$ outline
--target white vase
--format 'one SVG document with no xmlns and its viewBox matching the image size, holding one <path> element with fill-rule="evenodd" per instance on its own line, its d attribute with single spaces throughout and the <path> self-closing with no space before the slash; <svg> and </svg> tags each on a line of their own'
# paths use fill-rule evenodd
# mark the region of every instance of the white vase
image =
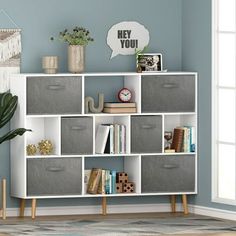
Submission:
<svg viewBox="0 0 236 236">
<path fill-rule="evenodd" d="M 58 67 L 58 57 L 56 56 L 44 56 L 42 59 L 42 67 L 45 73 L 50 74 L 52 74 L 57 73 Z"/>
<path fill-rule="evenodd" d="M 68 48 L 68 68 L 69 72 L 74 73 L 80 73 L 84 72 L 85 66 L 85 46 L 77 45 L 69 45 Z"/>
</svg>

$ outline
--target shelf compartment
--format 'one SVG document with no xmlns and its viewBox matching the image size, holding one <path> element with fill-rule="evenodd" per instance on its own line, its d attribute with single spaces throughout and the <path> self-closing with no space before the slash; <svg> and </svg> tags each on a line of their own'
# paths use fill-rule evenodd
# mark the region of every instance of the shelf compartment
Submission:
<svg viewBox="0 0 236 236">
<path fill-rule="evenodd" d="M 173 140 L 174 129 L 178 127 L 187 127 L 191 129 L 188 137 L 190 140 L 190 134 L 192 137 L 191 136 L 191 140 L 188 141 L 188 145 L 194 144 L 194 147 L 192 147 L 193 150 L 196 150 L 197 146 L 197 136 L 196 129 L 197 119 L 196 114 L 181 114 L 177 115 L 164 115 L 164 132 L 167 131 L 172 132 L 172 140 L 170 140 L 170 144 Z M 166 147 L 164 147 L 167 142 L 166 141 L 164 138 L 164 133 L 163 136 L 163 153 L 165 148 Z M 190 146 L 188 150 L 190 150 L 191 151 L 191 147 Z M 187 150 L 183 150 L 183 152 L 185 151 Z M 193 151 L 192 152 L 193 153 L 196 151 Z"/>
<path fill-rule="evenodd" d="M 124 125 L 125 127 L 125 146 L 126 152 L 121 154 L 131 153 L 130 152 L 130 116 L 123 116 L 119 115 L 121 116 L 99 116 L 95 117 L 95 134 L 97 134 L 98 129 L 99 125 L 106 124 L 117 124 Z M 118 154 L 120 153 L 116 153 L 114 154 Z M 96 138 L 96 135 L 95 136 Z"/>
<path fill-rule="evenodd" d="M 82 113 L 82 76 L 49 76 L 51 77 L 43 76 L 37 77 L 27 77 L 27 114 L 59 114 Z"/>
<path fill-rule="evenodd" d="M 140 193 L 141 191 L 141 161 L 140 156 L 126 156 L 106 157 L 98 156 L 96 157 L 86 157 L 84 160 L 84 165 L 85 171 L 83 172 L 86 172 L 86 170 L 90 170 L 93 168 L 98 168 L 108 170 L 114 170 L 117 172 L 124 172 L 128 174 L 128 182 L 133 182 L 135 186 L 135 192 L 133 193 Z M 84 184 L 84 194 L 88 193 L 87 192 L 87 186 L 88 185 Z M 86 194 L 89 195 L 91 194 Z M 106 194 L 109 195 L 111 194 Z"/>
<path fill-rule="evenodd" d="M 98 94 L 103 92 L 104 96 L 104 102 L 110 102 L 114 103 L 116 102 L 120 102 L 118 99 L 118 92 L 124 87 L 128 88 L 132 93 L 132 97 L 130 102 L 135 102 L 136 104 L 137 112 L 141 112 L 141 88 L 140 75 L 128 75 L 124 76 L 89 76 L 85 76 L 85 96 L 89 96 L 93 98 L 95 102 L 95 103 L 97 107 L 98 101 Z M 103 114 L 107 114 L 109 113 L 105 113 Z"/>
<path fill-rule="evenodd" d="M 62 155 L 75 154 L 92 154 L 93 152 L 93 118 L 91 117 L 64 117 L 62 118 L 61 119 L 61 151 Z"/>
<path fill-rule="evenodd" d="M 145 155 L 141 157 L 142 187 L 142 193 L 149 193 L 172 192 L 195 192 L 195 187 L 195 155 L 188 155 L 166 156 L 145 156 Z"/>
<path fill-rule="evenodd" d="M 82 158 L 61 158 L 39 159 L 27 159 L 27 196 L 37 195 L 38 196 L 49 195 L 53 196 L 54 195 L 76 195 L 81 194 L 82 190 Z"/>
<path fill-rule="evenodd" d="M 131 118 L 131 153 L 161 153 L 162 151 L 162 116 L 138 116 L 132 115 Z"/>
<path fill-rule="evenodd" d="M 36 118 L 26 118 L 27 128 L 32 130 L 32 132 L 27 132 L 26 135 L 26 141 L 27 145 L 32 144 L 38 146 L 38 143 L 42 140 L 49 140 L 52 142 L 53 146 L 53 150 L 52 155 L 59 155 L 60 153 L 60 143 L 59 139 L 60 135 L 60 119 L 57 117 L 44 117 L 38 118 L 34 117 Z M 39 155 L 39 152 L 37 151 L 36 155 Z"/>
</svg>

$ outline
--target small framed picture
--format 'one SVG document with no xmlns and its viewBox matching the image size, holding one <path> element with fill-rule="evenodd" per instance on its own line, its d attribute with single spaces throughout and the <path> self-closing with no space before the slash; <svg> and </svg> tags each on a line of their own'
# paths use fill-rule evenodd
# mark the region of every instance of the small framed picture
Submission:
<svg viewBox="0 0 236 236">
<path fill-rule="evenodd" d="M 144 54 L 139 54 L 137 58 L 137 68 L 142 72 L 148 72 L 163 71 L 163 65 L 162 58 L 162 54 L 158 53 L 142 53 Z"/>
</svg>

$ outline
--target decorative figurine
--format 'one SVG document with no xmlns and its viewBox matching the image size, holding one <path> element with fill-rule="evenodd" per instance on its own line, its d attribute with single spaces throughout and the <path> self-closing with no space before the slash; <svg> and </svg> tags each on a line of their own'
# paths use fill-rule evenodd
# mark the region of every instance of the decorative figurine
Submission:
<svg viewBox="0 0 236 236">
<path fill-rule="evenodd" d="M 86 97 L 85 100 L 85 113 L 89 113 L 89 111 L 93 113 L 98 113 L 102 112 L 102 111 L 104 107 L 104 94 L 100 93 L 98 95 L 98 106 L 96 109 L 94 103 L 94 99 L 91 97 Z"/>
<path fill-rule="evenodd" d="M 48 155 L 52 154 L 53 150 L 53 146 L 51 141 L 49 140 L 41 140 L 38 144 L 38 148 L 41 155 Z"/>
<path fill-rule="evenodd" d="M 36 154 L 37 150 L 37 149 L 36 145 L 32 144 L 28 144 L 30 145 L 27 145 L 26 149 L 28 157 L 29 156 L 31 156 Z"/>
</svg>

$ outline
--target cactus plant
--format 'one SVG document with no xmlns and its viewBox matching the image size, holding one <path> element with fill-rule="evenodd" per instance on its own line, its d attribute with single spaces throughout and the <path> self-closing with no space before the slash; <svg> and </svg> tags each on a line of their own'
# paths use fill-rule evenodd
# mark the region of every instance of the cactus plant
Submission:
<svg viewBox="0 0 236 236">
<path fill-rule="evenodd" d="M 14 114 L 16 110 L 18 102 L 18 98 L 17 96 L 13 96 L 10 92 L 5 92 L 0 94 L 0 129 L 4 126 L 10 121 Z M 11 130 L 5 134 L 1 137 L 0 138 L 0 144 L 4 142 L 12 139 L 19 135 L 23 135 L 26 131 L 31 131 L 31 130 L 23 128 L 16 128 L 18 129 Z"/>
</svg>

